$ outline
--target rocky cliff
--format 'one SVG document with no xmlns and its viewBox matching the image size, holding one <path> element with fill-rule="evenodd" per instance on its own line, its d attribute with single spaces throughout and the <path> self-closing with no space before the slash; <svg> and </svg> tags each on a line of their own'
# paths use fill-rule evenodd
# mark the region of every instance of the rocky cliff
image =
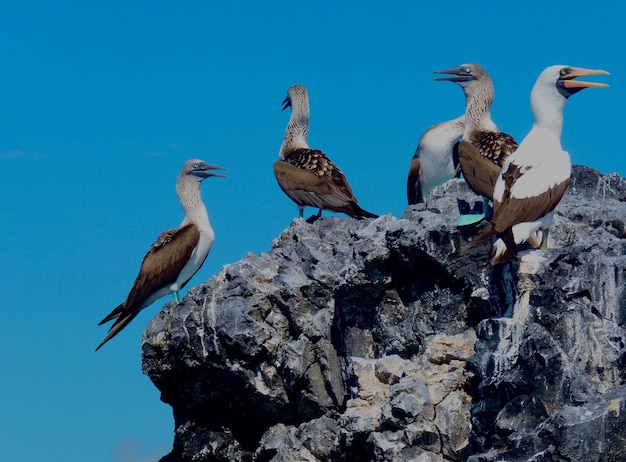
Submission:
<svg viewBox="0 0 626 462">
<path fill-rule="evenodd" d="M 181 304 L 168 303 L 146 330 L 142 350 L 144 371 L 162 393 L 162 400 L 173 407 L 175 434 L 172 452 L 161 461 L 623 461 L 626 455 L 626 180 L 576 165 L 568 193 L 558 208 L 550 237 L 551 251 L 527 251 L 506 264 L 494 267 L 487 264 L 488 242 L 462 253 L 460 249 L 476 230 L 460 231 L 456 226 L 457 198 L 473 198 L 463 181 L 453 180 L 437 189 L 429 206 L 411 206 L 400 220 L 388 215 L 375 220 L 359 221 L 341 217 L 323 218 L 310 225 L 299 218 L 275 240 L 268 254 L 248 255 L 189 292 Z"/>
</svg>

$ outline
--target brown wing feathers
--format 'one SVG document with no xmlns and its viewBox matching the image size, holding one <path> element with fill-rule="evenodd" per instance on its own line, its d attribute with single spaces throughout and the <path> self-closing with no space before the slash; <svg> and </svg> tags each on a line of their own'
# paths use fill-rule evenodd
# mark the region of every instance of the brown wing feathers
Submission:
<svg viewBox="0 0 626 462">
<path fill-rule="evenodd" d="M 97 347 L 96 351 L 118 333 L 136 317 L 149 297 L 159 290 L 175 282 L 182 269 L 188 262 L 199 237 L 199 231 L 196 225 L 189 224 L 181 228 L 161 233 L 144 258 L 138 275 L 127 297 L 126 301 L 119 305 L 98 324 L 100 325 L 116 318 L 107 335 Z"/>
<path fill-rule="evenodd" d="M 535 221 L 552 211 L 560 201 L 570 183 L 568 179 L 551 187 L 543 193 L 535 196 L 525 197 L 520 199 L 512 195 L 512 190 L 516 182 L 523 174 L 520 166 L 511 163 L 506 171 L 501 174 L 505 184 L 505 189 L 503 193 L 502 201 L 495 201 L 495 214 L 490 223 L 482 229 L 476 237 L 465 245 L 463 249 L 467 249 L 488 238 L 496 236 L 502 239 L 512 256 L 517 250 L 511 229 L 516 224 Z M 533 242 L 537 239 L 533 238 Z"/>
<path fill-rule="evenodd" d="M 463 141 L 459 143 L 458 150 L 459 163 L 465 179 L 469 186 L 477 194 L 492 199 L 496 181 L 506 158 L 516 150 L 518 145 L 510 135 L 500 132 L 482 132 L 477 135 L 473 135 L 471 141 Z"/>
<path fill-rule="evenodd" d="M 424 201 L 422 196 L 421 189 L 419 186 L 419 178 L 420 162 L 418 157 L 414 156 L 411 161 L 409 168 L 407 182 L 407 197 L 409 205 L 416 204 Z"/>
<path fill-rule="evenodd" d="M 182 228 L 161 233 L 144 258 L 138 275 L 129 293 L 125 302 L 119 305 L 106 317 L 98 324 L 100 325 L 120 316 L 125 312 L 138 311 L 151 294 L 164 287 L 175 282 L 182 269 L 188 261 L 199 238 L 199 232 L 197 226 L 193 224 L 189 224 Z"/>
<path fill-rule="evenodd" d="M 183 267 L 187 264 L 199 238 L 199 231 L 197 225 L 189 224 L 179 229 L 163 233 L 144 258 L 138 277 L 127 299 L 127 307 L 138 307 L 155 291 L 175 282 Z"/>
<path fill-rule="evenodd" d="M 479 151 L 482 155 L 501 167 L 508 156 L 514 152 L 518 146 L 517 142 L 508 134 L 501 132 L 489 132 L 485 131 L 477 134 L 472 134 L 470 141 Z"/>
<path fill-rule="evenodd" d="M 289 152 L 285 157 L 284 161 L 279 160 L 274 163 L 274 171 L 280 187 L 297 205 L 308 206 L 345 213 L 355 218 L 372 218 L 378 216 L 364 210 L 358 206 L 356 198 L 342 171 L 320 150 L 301 148 Z"/>
</svg>

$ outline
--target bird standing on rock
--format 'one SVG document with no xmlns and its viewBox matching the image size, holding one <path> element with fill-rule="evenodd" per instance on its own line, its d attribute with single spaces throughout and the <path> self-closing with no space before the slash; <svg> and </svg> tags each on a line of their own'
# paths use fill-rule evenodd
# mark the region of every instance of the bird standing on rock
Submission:
<svg viewBox="0 0 626 462">
<path fill-rule="evenodd" d="M 379 216 L 362 209 L 359 205 L 343 173 L 322 151 L 309 148 L 307 142 L 309 123 L 309 105 L 307 89 L 301 85 L 294 85 L 288 88 L 288 94 L 283 103 L 283 110 L 289 107 L 293 108 L 286 131 L 284 141 L 280 149 L 279 160 L 274 163 L 274 171 L 278 184 L 288 197 L 296 203 L 301 217 L 306 206 L 317 207 L 319 210 L 316 218 L 320 217 L 323 209 L 343 213 L 358 219 L 375 218 Z"/>
<path fill-rule="evenodd" d="M 434 72 L 438 74 L 452 74 L 452 76 L 435 78 L 439 81 L 452 81 L 463 89 L 466 99 L 465 126 L 462 140 L 456 148 L 460 167 L 465 180 L 475 194 L 483 196 L 483 205 L 482 212 L 478 214 L 461 215 L 458 222 L 459 227 L 477 223 L 487 216 L 488 200 L 492 200 L 495 183 L 506 158 L 517 149 L 517 143 L 511 136 L 500 131 L 491 118 L 491 107 L 493 103 L 495 94 L 492 80 L 484 68 L 477 64 L 464 64 L 455 68 Z"/>
<path fill-rule="evenodd" d="M 553 220 L 554 210 L 568 188 L 571 172 L 570 155 L 562 149 L 560 140 L 563 126 L 563 109 L 567 98 L 585 88 L 609 86 L 602 83 L 588 82 L 573 80 L 578 77 L 609 73 L 603 70 L 596 70 L 560 65 L 547 67 L 539 76 L 531 92 L 531 107 L 534 118 L 533 127 L 518 148 L 505 162 L 494 188 L 494 215 L 491 221 L 465 248 L 494 236 L 498 238 L 491 248 L 489 256 L 491 265 L 505 262 L 517 253 L 519 247 L 537 231 L 542 230 L 541 249 L 547 249 L 548 233 Z"/>
<path fill-rule="evenodd" d="M 119 305 L 98 324 L 100 325 L 115 319 L 108 334 L 95 350 L 100 349 L 105 343 L 116 335 L 138 315 L 140 311 L 167 294 L 172 293 L 175 301 L 179 301 L 179 292 L 202 266 L 214 242 L 214 233 L 209 221 L 208 214 L 200 193 L 200 183 L 210 176 L 221 177 L 225 176 L 209 170 L 225 170 L 224 168 L 209 164 L 200 160 L 189 160 L 184 165 L 178 176 L 176 187 L 176 192 L 185 214 L 183 221 L 177 229 L 162 232 L 144 257 L 139 272 L 125 301 Z"/>
</svg>

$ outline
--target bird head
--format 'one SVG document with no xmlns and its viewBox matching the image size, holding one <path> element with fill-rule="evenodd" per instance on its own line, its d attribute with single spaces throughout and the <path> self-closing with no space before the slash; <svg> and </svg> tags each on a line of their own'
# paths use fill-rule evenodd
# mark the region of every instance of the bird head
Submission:
<svg viewBox="0 0 626 462">
<path fill-rule="evenodd" d="M 308 94 L 306 89 L 304 86 L 295 84 L 289 87 L 287 93 L 287 97 L 283 101 L 283 112 L 286 108 L 294 106 L 293 105 L 295 101 L 296 107 L 308 107 Z"/>
<path fill-rule="evenodd" d="M 186 162 L 181 173 L 182 174 L 190 175 L 197 179 L 200 182 L 207 178 L 212 176 L 219 177 L 226 177 L 223 175 L 210 170 L 226 170 L 225 168 L 213 165 L 201 160 L 193 159 Z"/>
<path fill-rule="evenodd" d="M 546 68 L 539 77 L 538 82 L 543 79 L 550 83 L 555 84 L 558 91 L 565 99 L 585 88 L 597 87 L 596 88 L 608 87 L 607 84 L 602 83 L 573 80 L 578 77 L 597 75 L 608 75 L 609 72 L 602 70 L 597 70 L 568 66 L 556 65 Z"/>
<path fill-rule="evenodd" d="M 543 70 L 536 80 L 530 95 L 531 108 L 534 116 L 536 125 L 548 126 L 557 123 L 558 126 L 562 125 L 562 114 L 563 108 L 568 98 L 572 95 L 585 88 L 596 87 L 605 87 L 609 85 L 601 83 L 573 80 L 578 77 L 600 74 L 608 74 L 608 72 L 601 70 L 594 70 L 562 65 L 553 65 Z"/>
<path fill-rule="evenodd" d="M 434 74 L 450 74 L 449 76 L 436 78 L 437 81 L 450 81 L 455 83 L 461 87 L 466 97 L 471 98 L 477 97 L 489 108 L 493 102 L 494 90 L 492 80 L 484 68 L 477 64 L 470 63 L 446 70 L 435 71 Z"/>
<path fill-rule="evenodd" d="M 435 78 L 436 81 L 450 81 L 455 83 L 464 88 L 470 85 L 473 81 L 484 79 L 485 77 L 489 78 L 488 74 L 482 66 L 470 63 L 468 64 L 464 64 L 450 69 L 434 71 L 434 74 L 450 74 L 450 76 Z"/>
</svg>

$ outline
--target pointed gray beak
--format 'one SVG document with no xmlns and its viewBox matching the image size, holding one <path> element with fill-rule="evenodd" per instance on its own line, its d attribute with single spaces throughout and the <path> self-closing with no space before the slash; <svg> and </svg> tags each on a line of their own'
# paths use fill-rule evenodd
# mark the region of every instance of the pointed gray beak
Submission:
<svg viewBox="0 0 626 462">
<path fill-rule="evenodd" d="M 469 81 L 474 79 L 474 77 L 466 72 L 464 66 L 459 66 L 461 67 L 457 67 L 445 70 L 439 70 L 432 72 L 435 74 L 453 74 L 446 77 L 441 77 L 433 79 L 439 81 L 451 81 L 456 83 Z"/>
<path fill-rule="evenodd" d="M 214 165 L 204 162 L 198 162 L 194 167 L 192 173 L 196 176 L 203 178 L 207 178 L 211 176 L 220 177 L 226 178 L 224 177 L 226 176 L 209 170 L 220 170 L 224 171 L 228 169 L 218 166 Z"/>
<path fill-rule="evenodd" d="M 291 107 L 291 100 L 289 96 L 287 96 L 283 101 L 282 103 L 283 107 L 282 106 L 282 110 L 283 112 L 286 108 Z"/>
</svg>

